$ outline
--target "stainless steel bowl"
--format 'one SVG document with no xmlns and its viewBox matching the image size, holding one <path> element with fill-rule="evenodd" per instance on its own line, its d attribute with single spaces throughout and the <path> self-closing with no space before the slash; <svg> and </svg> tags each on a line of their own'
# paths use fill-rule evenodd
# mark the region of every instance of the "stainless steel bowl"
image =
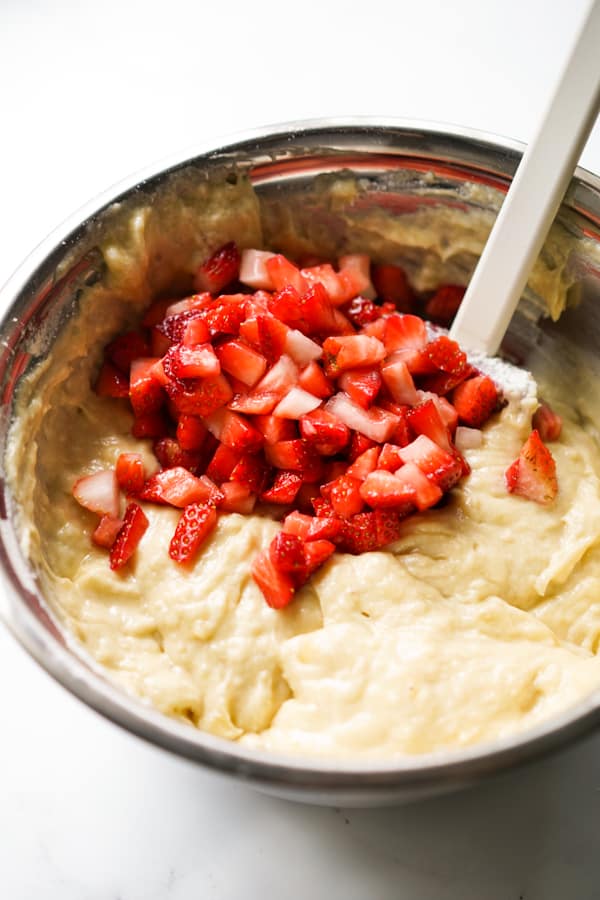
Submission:
<svg viewBox="0 0 600 900">
<path fill-rule="evenodd" d="M 100 274 L 103 260 L 92 238 L 114 202 L 151 196 L 168 179 L 185 170 L 247 172 L 260 195 L 276 204 L 293 204 L 300 211 L 317 175 L 351 170 L 361 179 L 368 208 L 384 207 L 389 215 L 400 216 L 426 203 L 440 209 L 451 204 L 478 205 L 464 193 L 467 185 L 485 185 L 488 208 L 497 208 L 520 159 L 522 145 L 474 131 L 406 121 L 364 120 L 299 122 L 242 135 L 224 145 L 198 149 L 118 185 L 70 219 L 37 248 L 0 293 L 2 307 L 0 374 L 3 410 L 0 438 L 2 460 L 19 377 L 48 353 L 65 317 L 71 313 L 81 288 Z M 526 732 L 464 750 L 384 762 L 324 761 L 252 751 L 173 721 L 119 691 L 75 646 L 44 599 L 31 568 L 19 548 L 4 471 L 2 477 L 0 536 L 1 573 L 0 612 L 8 628 L 45 670 L 87 704 L 131 732 L 166 749 L 281 796 L 315 803 L 345 805 L 372 805 L 398 802 L 452 789 L 552 751 L 590 730 L 600 719 L 600 689 L 559 715 Z M 576 385 L 582 369 L 600 380 L 600 178 L 578 169 L 559 216 L 563 233 L 572 243 L 568 265 L 579 286 L 580 298 L 556 323 L 540 316 L 539 306 L 523 299 L 505 342 L 510 353 L 535 372 L 543 358 L 562 359 L 562 377 Z M 468 256 L 459 261 L 466 281 L 476 259 Z"/>
</svg>

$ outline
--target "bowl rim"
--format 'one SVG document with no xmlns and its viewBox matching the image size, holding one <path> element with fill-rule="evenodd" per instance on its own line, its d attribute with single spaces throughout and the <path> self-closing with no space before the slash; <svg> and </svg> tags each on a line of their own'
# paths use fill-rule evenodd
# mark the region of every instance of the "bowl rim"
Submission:
<svg viewBox="0 0 600 900">
<path fill-rule="evenodd" d="M 332 757 L 298 754 L 250 748 L 181 723 L 157 711 L 146 702 L 132 696 L 106 679 L 102 667 L 90 660 L 70 635 L 64 634 L 65 644 L 53 637 L 19 595 L 35 592 L 35 585 L 4 510 L 0 524 L 0 580 L 4 589 L 0 594 L 0 615 L 11 633 L 40 666 L 73 695 L 106 718 L 156 746 L 224 773 L 235 774 L 258 785 L 322 789 L 386 789 L 461 782 L 523 763 L 555 750 L 590 730 L 600 722 L 600 687 L 550 718 L 508 735 L 460 749 L 384 758 Z M 324 118 L 290 121 L 234 133 L 190 146 L 127 176 L 76 210 L 35 247 L 0 290 L 0 335 L 9 330 L 18 300 L 45 261 L 61 246 L 78 236 L 90 220 L 133 189 L 200 160 L 207 162 L 221 154 L 285 136 L 348 134 L 365 134 L 376 131 L 399 135 L 414 132 L 479 144 L 511 155 L 517 165 L 526 145 L 519 141 L 472 128 L 424 120 L 368 116 Z M 572 179 L 600 194 L 600 177 L 578 166 Z"/>
</svg>

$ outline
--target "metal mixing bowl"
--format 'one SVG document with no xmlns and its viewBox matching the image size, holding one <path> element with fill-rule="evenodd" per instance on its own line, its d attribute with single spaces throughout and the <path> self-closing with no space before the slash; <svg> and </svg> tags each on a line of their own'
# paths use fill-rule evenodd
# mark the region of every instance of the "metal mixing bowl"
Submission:
<svg viewBox="0 0 600 900">
<path fill-rule="evenodd" d="M 489 208 L 497 207 L 523 152 L 520 144 L 469 130 L 404 121 L 325 121 L 290 124 L 244 135 L 223 146 L 203 148 L 148 171 L 106 193 L 58 229 L 28 259 L 2 290 L 0 377 L 3 407 L 0 446 L 2 460 L 18 381 L 22 374 L 50 351 L 54 335 L 73 308 L 81 288 L 100 273 L 103 259 L 89 239 L 110 205 L 125 198 L 150 196 L 166 179 L 188 167 L 212 172 L 240 168 L 248 172 L 260 196 L 285 204 L 289 198 L 299 209 L 316 176 L 349 169 L 361 177 L 367 206 L 384 208 L 390 216 L 401 216 L 425 203 L 437 209 L 455 203 L 470 205 L 464 185 L 484 185 Z M 19 549 L 3 470 L 0 539 L 1 570 L 0 614 L 13 634 L 44 669 L 84 702 L 129 731 L 175 753 L 285 797 L 324 804 L 369 805 L 398 802 L 459 787 L 552 750 L 585 733 L 600 720 L 600 689 L 554 718 L 514 736 L 462 750 L 389 761 L 330 761 L 252 751 L 173 721 L 117 689 L 77 648 L 44 600 L 33 571 Z M 539 315 L 539 306 L 523 300 L 506 339 L 510 353 L 535 372 L 543 359 L 561 360 L 561 376 L 575 389 L 582 371 L 600 383 L 600 183 L 597 177 L 578 169 L 559 216 L 565 234 L 573 239 L 568 268 L 579 284 L 580 300 L 555 323 Z M 463 259 L 465 280 L 475 260 Z"/>
</svg>

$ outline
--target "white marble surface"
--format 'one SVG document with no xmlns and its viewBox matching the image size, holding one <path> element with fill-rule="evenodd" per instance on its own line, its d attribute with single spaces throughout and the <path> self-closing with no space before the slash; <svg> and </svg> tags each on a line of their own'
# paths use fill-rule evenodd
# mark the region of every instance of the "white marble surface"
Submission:
<svg viewBox="0 0 600 900">
<path fill-rule="evenodd" d="M 401 115 L 460 123 L 527 140 L 587 4 L 585 0 L 421 1 L 370 0 L 361 7 L 335 0 L 288 5 L 274 2 L 170 2 L 3 0 L 0 4 L 0 100 L 2 183 L 0 226 L 0 283 L 53 226 L 98 191 L 137 168 L 182 147 L 246 127 L 296 118 L 331 115 Z M 591 738 L 557 757 L 466 792 L 399 809 L 353 811 L 311 808 L 269 798 L 171 757 L 136 740 L 92 713 L 51 681 L 0 628 L 0 896 L 12 900 L 158 900 L 162 898 L 321 898 L 429 900 L 591 900 L 600 896 L 600 738 Z M 583 165 L 600 173 L 600 130 L 597 126 L 582 157 Z"/>
</svg>

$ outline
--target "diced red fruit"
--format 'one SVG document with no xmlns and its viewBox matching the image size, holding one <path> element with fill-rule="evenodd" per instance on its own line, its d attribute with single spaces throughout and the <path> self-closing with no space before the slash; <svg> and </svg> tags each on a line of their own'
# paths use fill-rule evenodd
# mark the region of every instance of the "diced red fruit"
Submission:
<svg viewBox="0 0 600 900">
<path fill-rule="evenodd" d="M 195 309 L 190 309 L 185 311 L 169 316 L 161 321 L 155 326 L 157 330 L 173 343 L 179 343 L 183 340 L 189 325 L 193 321 L 200 320 L 208 337 L 208 329 L 203 319 L 201 310 Z"/>
<path fill-rule="evenodd" d="M 298 387 L 292 387 L 285 395 L 273 410 L 273 415 L 284 418 L 298 420 L 302 416 L 307 415 L 321 405 L 321 399 Z"/>
<path fill-rule="evenodd" d="M 145 479 L 145 473 L 143 461 L 141 454 L 132 452 L 126 452 L 120 454 L 117 460 L 115 471 L 117 480 L 120 488 L 127 494 L 137 494 L 143 487 Z"/>
<path fill-rule="evenodd" d="M 346 471 L 346 474 L 363 482 L 370 473 L 379 467 L 380 446 L 375 446 L 365 451 L 350 464 Z"/>
<path fill-rule="evenodd" d="M 380 469 L 394 472 L 402 465 L 404 461 L 401 455 L 401 451 L 402 447 L 392 443 L 387 443 L 382 446 L 377 463 L 377 468 Z"/>
<path fill-rule="evenodd" d="M 320 496 L 320 489 L 318 483 L 304 481 L 296 497 L 294 505 L 301 511 L 306 512 L 312 512 L 313 508 L 312 504 L 314 499 Z"/>
<path fill-rule="evenodd" d="M 427 477 L 438 485 L 444 492 L 448 491 L 457 484 L 463 474 L 461 462 L 456 453 L 452 454 L 443 449 L 425 435 L 421 434 L 410 444 L 399 451 L 403 463 L 414 462 Z"/>
<path fill-rule="evenodd" d="M 111 570 L 117 570 L 123 567 L 133 555 L 141 539 L 149 526 L 149 521 L 139 505 L 133 502 L 127 505 L 122 525 L 110 550 L 109 562 Z"/>
<path fill-rule="evenodd" d="M 193 503 L 185 507 L 179 520 L 169 546 L 169 556 L 177 563 L 187 563 L 193 560 L 202 545 L 215 528 L 217 523 L 217 513 L 214 505 L 210 503 Z"/>
<path fill-rule="evenodd" d="M 274 444 L 280 441 L 292 440 L 298 437 L 297 428 L 293 421 L 284 419 L 269 414 L 265 415 L 256 415 L 253 420 L 253 424 L 263 435 L 266 444 Z"/>
<path fill-rule="evenodd" d="M 137 332 L 131 331 L 122 334 L 117 337 L 106 346 L 105 351 L 105 358 L 124 374 L 129 375 L 130 368 L 132 361 L 141 357 L 150 357 L 150 349 L 144 337 Z"/>
<path fill-rule="evenodd" d="M 153 370 L 155 365 L 159 360 L 154 357 L 134 359 L 131 364 L 129 391 L 129 397 L 135 416 L 142 416 L 157 412 L 162 407 L 165 397 L 162 386 L 156 378 Z"/>
<path fill-rule="evenodd" d="M 405 271 L 399 266 L 388 264 L 379 264 L 372 267 L 372 279 L 377 296 L 385 301 L 393 302 L 399 310 L 407 312 L 411 310 L 414 298 L 414 293 L 408 281 Z"/>
<path fill-rule="evenodd" d="M 428 392 L 434 393 L 441 399 L 452 391 L 456 387 L 467 379 L 479 373 L 474 367 L 467 363 L 463 368 L 456 372 L 452 373 L 440 371 L 433 374 L 419 376 L 419 383 L 422 389 Z"/>
<path fill-rule="evenodd" d="M 201 460 L 201 455 L 199 451 L 184 450 L 176 439 L 166 436 L 155 440 L 153 444 L 153 452 L 163 469 L 178 467 L 186 468 L 195 474 L 199 467 Z"/>
<path fill-rule="evenodd" d="M 139 495 L 141 499 L 182 508 L 193 503 L 217 503 L 224 497 L 217 487 L 207 476 L 197 477 L 183 467 L 174 467 L 157 473 L 148 479 Z"/>
<path fill-rule="evenodd" d="M 346 305 L 343 309 L 344 313 L 357 328 L 359 328 L 379 318 L 382 312 L 381 307 L 377 305 L 371 300 L 361 296 L 357 296 Z"/>
<path fill-rule="evenodd" d="M 312 361 L 302 370 L 298 376 L 298 383 L 300 387 L 317 397 L 325 399 L 331 396 L 335 391 L 333 384 L 324 373 L 322 369 L 316 361 Z"/>
<path fill-rule="evenodd" d="M 382 377 L 378 368 L 367 368 L 363 369 L 352 369 L 343 372 L 339 379 L 339 385 L 348 395 L 353 401 L 365 409 L 371 407 L 377 396 L 381 388 L 382 382 Z"/>
<path fill-rule="evenodd" d="M 125 398 L 129 397 L 129 378 L 110 362 L 105 361 L 100 370 L 95 386 L 95 391 L 98 396 L 102 396 L 116 398 Z"/>
<path fill-rule="evenodd" d="M 403 480 L 391 472 L 381 469 L 376 469 L 368 475 L 360 485 L 360 495 L 363 501 L 373 508 L 392 508 L 407 514 L 413 510 L 416 503 L 416 497 L 415 490 Z"/>
<path fill-rule="evenodd" d="M 303 546 L 304 554 L 304 567 L 300 574 L 303 584 L 316 572 L 336 550 L 335 544 L 327 539 L 311 539 Z M 342 522 L 338 524 L 342 529 Z"/>
<path fill-rule="evenodd" d="M 276 362 L 284 351 L 288 332 L 288 327 L 270 314 L 258 314 L 242 322 L 239 328 L 239 334 L 241 338 L 265 357 L 270 365 Z"/>
<path fill-rule="evenodd" d="M 551 503 L 555 498 L 558 492 L 558 483 L 556 475 L 556 465 L 552 454 L 542 441 L 537 430 L 533 430 L 520 452 L 519 456 L 506 471 L 505 478 L 507 489 L 510 493 L 514 493 L 544 505 Z"/>
<path fill-rule="evenodd" d="M 233 449 L 220 442 L 211 460 L 206 469 L 206 475 L 217 484 L 229 480 L 231 474 L 235 467 L 241 459 L 241 451 Z"/>
<path fill-rule="evenodd" d="M 302 476 L 296 472 L 290 471 L 282 470 L 277 472 L 273 483 L 269 489 L 262 492 L 260 496 L 263 502 L 287 505 L 293 503 L 302 485 Z"/>
<path fill-rule="evenodd" d="M 131 430 L 132 435 L 138 439 L 147 438 L 155 438 L 164 436 L 169 430 L 166 418 L 162 411 L 136 415 Z"/>
<path fill-rule="evenodd" d="M 198 291 L 208 291 L 212 293 L 220 292 L 238 277 L 240 266 L 240 254 L 234 242 L 228 242 L 213 253 L 198 269 L 195 278 L 195 286 Z"/>
<path fill-rule="evenodd" d="M 182 343 L 188 347 L 195 347 L 196 345 L 205 344 L 209 339 L 209 330 L 204 320 L 198 317 L 189 320 L 184 327 L 182 337 Z"/>
<path fill-rule="evenodd" d="M 375 446 L 378 446 L 378 442 L 374 441 L 357 431 L 352 431 L 348 453 L 348 460 L 352 463 L 363 453 L 367 450 Z"/>
<path fill-rule="evenodd" d="M 322 290 L 329 301 L 333 300 L 337 303 L 342 302 L 345 292 L 345 287 L 341 282 L 338 274 L 330 263 L 322 263 L 320 262 L 313 265 L 308 265 L 301 269 L 301 274 L 310 286 L 309 290 L 315 288 Z"/>
<path fill-rule="evenodd" d="M 434 368 L 450 374 L 456 374 L 464 371 L 467 364 L 467 357 L 458 344 L 445 335 L 441 335 L 428 343 L 423 352 Z"/>
<path fill-rule="evenodd" d="M 383 343 L 376 338 L 361 334 L 355 335 L 329 337 L 324 341 L 323 346 L 325 369 L 325 374 L 330 377 L 336 377 L 344 370 L 377 365 L 385 357 L 386 351 Z"/>
<path fill-rule="evenodd" d="M 237 393 L 229 403 L 228 408 L 233 411 L 255 416 L 267 416 L 271 414 L 279 402 L 281 398 L 280 392 L 274 391 L 259 391 L 255 390 L 249 393 Z"/>
<path fill-rule="evenodd" d="M 419 317 L 409 314 L 403 315 L 397 314 L 389 316 L 385 320 L 383 343 L 388 354 L 398 350 L 409 351 L 419 351 L 426 345 L 428 338 L 425 322 Z"/>
<path fill-rule="evenodd" d="M 240 340 L 235 339 L 223 342 L 217 349 L 216 354 L 223 370 L 233 375 L 249 387 L 254 386 L 263 376 L 267 367 L 267 359 L 257 351 Z"/>
<path fill-rule="evenodd" d="M 220 335 L 237 335 L 241 325 L 246 316 L 245 303 L 245 295 L 223 295 L 216 301 L 214 306 L 202 311 L 202 316 L 208 328 L 210 338 L 213 339 Z"/>
<path fill-rule="evenodd" d="M 374 510 L 374 524 L 378 548 L 382 548 L 397 540 L 402 536 L 403 530 L 403 521 L 408 513 L 400 511 L 379 508 Z"/>
<path fill-rule="evenodd" d="M 223 499 L 219 504 L 219 509 L 225 512 L 233 512 L 248 516 L 253 510 L 257 499 L 256 494 L 252 493 L 248 487 L 238 482 L 226 482 L 221 485 L 221 491 L 224 495 Z"/>
<path fill-rule="evenodd" d="M 396 426 L 390 436 L 389 440 L 401 447 L 407 445 L 413 439 L 414 435 L 408 420 L 408 412 L 412 409 L 408 405 L 398 404 L 394 402 L 382 400 L 380 402 L 383 409 L 393 414 L 397 420 Z"/>
<path fill-rule="evenodd" d="M 349 475 L 343 475 L 338 478 L 328 486 L 329 499 L 333 508 L 335 515 L 347 519 L 361 512 L 364 506 L 364 502 L 360 491 L 361 483 L 359 480 Z M 320 489 L 323 491 L 325 486 Z"/>
<path fill-rule="evenodd" d="M 123 524 L 122 519 L 106 515 L 103 515 L 100 520 L 96 528 L 92 534 L 92 542 L 98 546 L 108 549 L 112 547 Z"/>
<path fill-rule="evenodd" d="M 275 291 L 281 291 L 286 287 L 291 286 L 300 294 L 304 293 L 309 287 L 308 283 L 301 273 L 299 269 L 284 256 L 280 254 L 276 254 L 265 261 L 265 267 L 274 287 Z"/>
<path fill-rule="evenodd" d="M 264 489 L 270 473 L 270 469 L 261 455 L 249 454 L 245 454 L 239 460 L 233 468 L 230 475 L 230 480 L 241 484 L 246 487 L 252 492 L 259 495 Z"/>
<path fill-rule="evenodd" d="M 285 531 L 280 531 L 273 539 L 269 547 L 269 555 L 274 565 L 280 572 L 284 572 L 292 575 L 300 573 L 305 569 L 304 541 L 296 535 Z"/>
<path fill-rule="evenodd" d="M 301 293 L 293 285 L 289 284 L 272 294 L 268 302 L 268 308 L 271 314 L 278 320 L 293 328 L 301 326 L 302 316 L 300 307 L 301 303 Z"/>
<path fill-rule="evenodd" d="M 542 401 L 533 416 L 532 425 L 534 429 L 538 431 L 542 442 L 552 442 L 559 439 L 562 431 L 562 419 L 549 405 Z"/>
<path fill-rule="evenodd" d="M 220 374 L 221 368 L 219 361 L 210 343 L 196 345 L 192 347 L 182 343 L 171 346 L 164 357 L 162 362 L 165 373 L 170 379 L 191 379 L 212 377 Z"/>
<path fill-rule="evenodd" d="M 433 400 L 429 399 L 408 410 L 407 415 L 408 422 L 415 435 L 425 434 L 428 437 L 435 443 L 449 452 L 451 452 L 452 448 L 449 431 L 444 421 L 441 416 L 436 404 Z"/>
<path fill-rule="evenodd" d="M 270 445 L 266 443 L 264 450 L 267 461 L 273 466 L 280 469 L 287 469 L 303 473 L 312 466 L 318 458 L 316 453 L 309 443 L 301 439 L 279 441 Z"/>
<path fill-rule="evenodd" d="M 181 414 L 177 423 L 176 438 L 182 450 L 199 450 L 203 445 L 205 441 L 207 433 L 207 429 L 199 417 L 187 414 Z"/>
<path fill-rule="evenodd" d="M 225 376 L 221 374 L 214 377 L 191 380 L 187 383 L 175 382 L 166 385 L 165 390 L 172 401 L 178 414 L 189 414 L 204 417 L 209 415 L 232 400 L 233 393 Z"/>
<path fill-rule="evenodd" d="M 456 313 L 461 303 L 466 289 L 462 286 L 449 284 L 441 286 L 431 298 L 427 302 L 425 306 L 425 315 L 429 318 L 446 326 L 450 324 Z"/>
<path fill-rule="evenodd" d="M 166 299 L 157 300 L 152 303 L 146 311 L 141 321 L 141 325 L 146 328 L 151 328 L 162 322 L 166 315 L 166 311 L 170 305 L 174 302 L 173 299 L 165 298 Z"/>
<path fill-rule="evenodd" d="M 241 252 L 239 275 L 239 281 L 246 285 L 255 289 L 263 289 L 269 291 L 273 290 L 274 286 L 266 267 L 266 261 L 274 256 L 272 252 L 253 249 L 243 249 Z"/>
<path fill-rule="evenodd" d="M 285 347 L 285 353 L 292 358 L 298 366 L 304 367 L 313 361 L 320 358 L 323 352 L 321 346 L 299 330 L 291 328 L 287 332 Z"/>
<path fill-rule="evenodd" d="M 296 384 L 299 372 L 298 367 L 292 359 L 284 354 L 279 359 L 266 374 L 257 385 L 255 389 L 255 393 L 276 392 L 281 397 L 292 387 Z"/>
<path fill-rule="evenodd" d="M 396 403 L 414 406 L 418 403 L 418 394 L 411 374 L 405 362 L 400 359 L 395 360 L 392 358 L 381 366 L 381 373 L 383 380 L 393 399 Z"/>
<path fill-rule="evenodd" d="M 468 379 L 454 389 L 452 396 L 452 402 L 458 414 L 459 420 L 464 424 L 474 428 L 480 428 L 485 423 L 497 406 L 499 401 L 499 393 L 495 384 L 489 376 L 480 375 Z"/>
<path fill-rule="evenodd" d="M 384 443 L 390 439 L 399 421 L 397 416 L 381 408 L 373 406 L 367 410 L 354 403 L 343 391 L 333 396 L 327 403 L 326 409 L 335 415 L 351 429 L 359 432 L 377 443 Z"/>
<path fill-rule="evenodd" d="M 310 527 L 314 517 L 303 514 L 297 510 L 294 510 L 285 517 L 282 527 L 283 532 L 298 536 L 304 540 L 307 540 Z"/>
<path fill-rule="evenodd" d="M 341 311 L 335 308 L 328 293 L 321 283 L 315 283 L 302 295 L 300 306 L 302 329 L 308 334 L 325 336 L 332 335 L 354 335 L 355 331 L 351 323 Z"/>
<path fill-rule="evenodd" d="M 483 434 L 481 430 L 471 428 L 467 426 L 458 426 L 454 437 L 456 449 L 461 453 L 467 450 L 480 448 L 483 441 Z"/>
<path fill-rule="evenodd" d="M 272 561 L 268 550 L 262 550 L 255 558 L 252 564 L 251 571 L 253 579 L 262 592 L 268 605 L 276 609 L 281 609 L 288 605 L 293 598 L 295 591 L 295 586 L 291 577 L 287 574 L 278 570 Z"/>
<path fill-rule="evenodd" d="M 257 429 L 244 417 L 226 408 L 222 408 L 204 417 L 204 422 L 209 431 L 220 441 L 227 446 L 239 451 L 252 452 L 259 450 L 264 442 L 262 433 Z"/>
<path fill-rule="evenodd" d="M 442 490 L 434 481 L 429 479 L 415 463 L 409 461 L 402 466 L 395 474 L 398 479 L 409 489 L 414 490 L 414 501 L 418 509 L 422 511 L 429 508 L 437 503 L 441 498 L 443 494 Z"/>
<path fill-rule="evenodd" d="M 107 515 L 117 519 L 119 512 L 119 484 L 114 469 L 100 471 L 80 478 L 75 483 L 72 490 L 73 496 L 81 506 L 99 515 Z"/>
<path fill-rule="evenodd" d="M 377 549 L 381 546 L 378 539 L 376 527 L 376 521 L 374 511 L 360 513 L 343 522 L 343 530 L 337 541 L 339 548 L 344 551 L 357 555 Z"/>
<path fill-rule="evenodd" d="M 301 417 L 299 421 L 300 435 L 322 456 L 331 456 L 343 451 L 348 444 L 350 437 L 350 430 L 340 419 L 325 409 L 319 408 Z"/>
</svg>

